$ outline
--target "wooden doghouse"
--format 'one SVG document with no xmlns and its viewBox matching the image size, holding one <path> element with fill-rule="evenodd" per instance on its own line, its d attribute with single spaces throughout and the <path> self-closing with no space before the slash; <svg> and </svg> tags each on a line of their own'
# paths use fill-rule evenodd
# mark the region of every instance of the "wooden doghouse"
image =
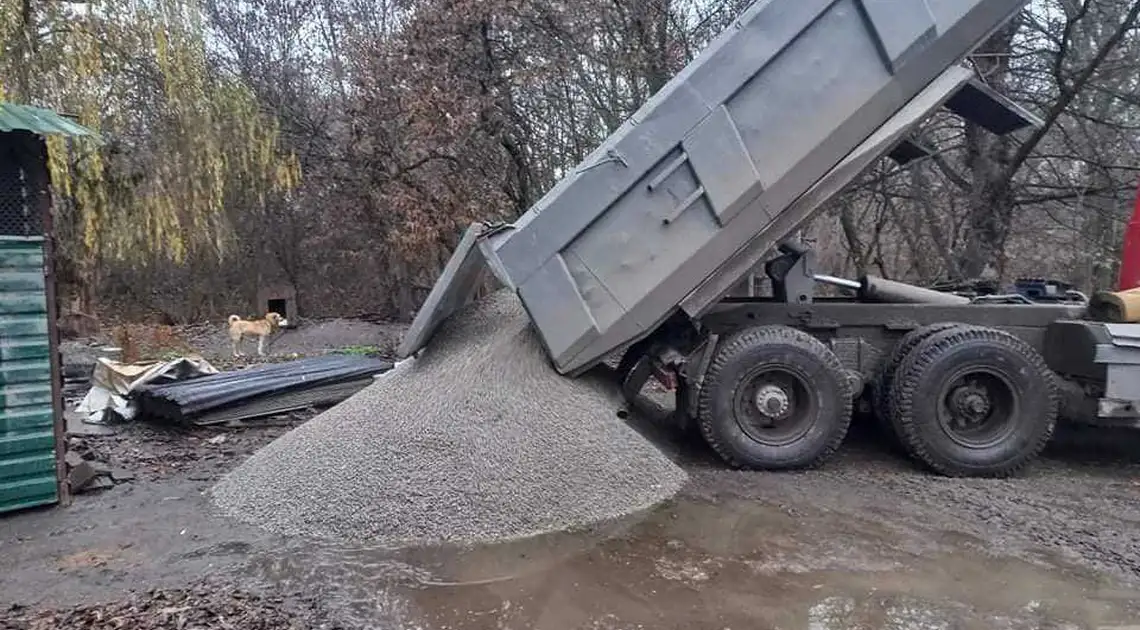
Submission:
<svg viewBox="0 0 1140 630">
<path fill-rule="evenodd" d="M 289 328 L 297 326 L 297 306 L 296 291 L 293 286 L 286 284 L 262 286 L 258 291 L 257 302 L 258 316 L 271 312 L 275 312 L 283 316 L 287 320 Z"/>
</svg>

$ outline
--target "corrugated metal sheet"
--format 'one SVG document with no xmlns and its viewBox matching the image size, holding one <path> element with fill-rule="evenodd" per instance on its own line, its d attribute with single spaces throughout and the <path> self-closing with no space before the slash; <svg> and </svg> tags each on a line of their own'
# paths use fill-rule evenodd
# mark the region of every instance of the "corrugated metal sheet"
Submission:
<svg viewBox="0 0 1140 630">
<path fill-rule="evenodd" d="M 40 135 L 59 134 L 71 136 L 91 136 L 95 135 L 92 131 L 50 110 L 37 107 L 6 102 L 0 102 L 0 132 L 9 132 L 19 130 L 29 131 Z"/>
<path fill-rule="evenodd" d="M 42 238 L 0 236 L 0 512 L 58 502 L 58 495 L 48 320 L 44 271 L 44 243 Z"/>
<path fill-rule="evenodd" d="M 140 410 L 147 415 L 179 422 L 202 424 L 226 421 L 230 417 L 216 412 L 237 407 L 245 408 L 235 416 L 254 417 L 251 408 L 270 413 L 305 407 L 303 396 L 292 396 L 306 392 L 314 393 L 308 404 L 345 398 L 367 384 L 372 376 L 386 372 L 393 367 L 392 362 L 360 356 L 331 355 L 258 366 L 169 383 L 146 385 L 138 388 Z M 352 388 L 331 388 L 327 386 L 352 383 Z M 251 407 L 251 403 L 266 403 Z M 276 406 L 270 399 L 278 399 Z"/>
</svg>

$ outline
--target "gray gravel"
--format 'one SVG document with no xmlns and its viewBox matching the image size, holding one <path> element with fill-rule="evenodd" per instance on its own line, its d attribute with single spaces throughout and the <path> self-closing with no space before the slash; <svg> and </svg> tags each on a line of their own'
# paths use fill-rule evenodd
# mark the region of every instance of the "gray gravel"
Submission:
<svg viewBox="0 0 1140 630">
<path fill-rule="evenodd" d="M 212 491 L 216 504 L 234 518 L 281 533 L 356 540 L 385 545 L 487 542 L 585 526 L 645 509 L 675 494 L 687 479 L 685 472 L 616 415 L 623 405 L 615 386 L 596 377 L 564 378 L 553 371 L 515 295 L 500 291 L 452 316 L 420 358 L 403 363 L 360 393 L 270 444 L 222 480 Z"/>
</svg>

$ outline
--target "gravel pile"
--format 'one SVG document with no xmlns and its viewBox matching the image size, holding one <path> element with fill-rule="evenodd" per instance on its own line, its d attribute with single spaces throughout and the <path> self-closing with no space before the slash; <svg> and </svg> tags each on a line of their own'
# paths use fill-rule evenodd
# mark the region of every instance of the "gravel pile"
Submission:
<svg viewBox="0 0 1140 630">
<path fill-rule="evenodd" d="M 502 290 L 454 315 L 440 330 L 423 356 L 403 363 L 368 388 L 268 445 L 221 481 L 212 491 L 216 503 L 233 518 L 281 533 L 337 538 L 389 545 L 488 542 L 583 526 L 645 509 L 673 495 L 687 478 L 684 472 L 616 414 L 623 406 L 615 386 L 596 377 L 564 378 L 553 370 L 515 295 Z"/>
</svg>

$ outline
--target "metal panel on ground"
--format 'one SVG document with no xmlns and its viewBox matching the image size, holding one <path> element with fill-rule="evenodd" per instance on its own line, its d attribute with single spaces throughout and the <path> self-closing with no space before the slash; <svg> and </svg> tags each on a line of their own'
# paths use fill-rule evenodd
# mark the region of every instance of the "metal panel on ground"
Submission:
<svg viewBox="0 0 1140 630">
<path fill-rule="evenodd" d="M 44 271 L 44 238 L 0 236 L 0 512 L 58 502 L 57 462 L 48 317 Z"/>
<path fill-rule="evenodd" d="M 167 383 L 146 384 L 136 387 L 140 410 L 146 415 L 181 422 L 197 423 L 201 416 L 213 414 L 228 420 L 223 411 L 261 401 L 263 409 L 273 409 L 272 399 L 317 389 L 326 388 L 310 400 L 311 404 L 330 400 L 327 386 L 348 383 L 362 386 L 371 378 L 392 369 L 393 364 L 383 360 L 359 356 L 331 355 L 263 365 Z M 293 401 L 287 401 L 277 408 L 287 410 L 296 408 Z M 339 395 L 343 388 L 331 390 Z M 236 414 L 241 417 L 251 417 L 247 414 Z"/>
</svg>

